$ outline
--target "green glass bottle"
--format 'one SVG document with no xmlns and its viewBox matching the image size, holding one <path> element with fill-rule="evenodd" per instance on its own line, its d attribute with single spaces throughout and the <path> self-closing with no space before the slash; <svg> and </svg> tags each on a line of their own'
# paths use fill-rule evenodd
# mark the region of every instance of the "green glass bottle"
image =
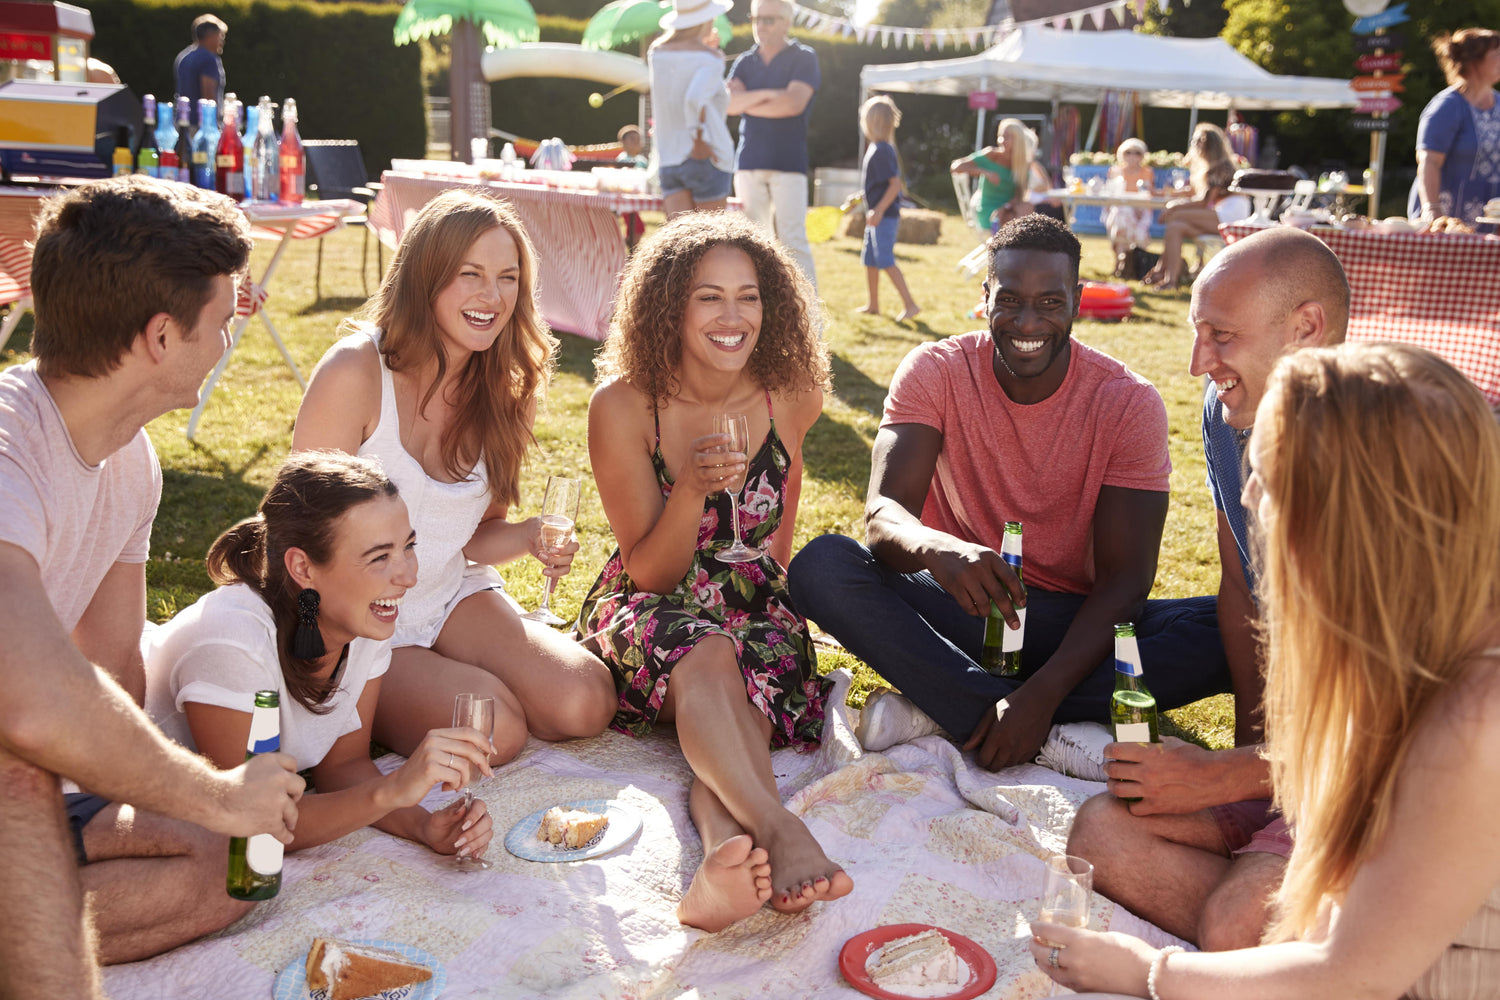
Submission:
<svg viewBox="0 0 1500 1000">
<path fill-rule="evenodd" d="M 246 838 L 231 838 L 229 849 L 226 887 L 229 895 L 241 900 L 264 900 L 276 896 L 280 889 L 283 858 L 283 844 L 270 834 L 261 834 Z M 279 751 L 279 693 L 273 690 L 256 691 L 246 760 L 258 754 Z"/>
<path fill-rule="evenodd" d="M 1116 682 L 1111 702 L 1112 727 L 1115 742 L 1160 743 L 1156 701 L 1143 682 L 1143 672 L 1133 622 L 1114 625 L 1115 645 Z"/>
<path fill-rule="evenodd" d="M 1018 628 L 1013 629 L 1008 626 L 996 603 L 992 600 L 986 624 L 980 665 L 991 674 L 1009 677 L 1018 676 L 1021 671 L 1022 649 L 1024 642 L 1026 608 L 1020 607 L 1015 609 L 1020 621 Z M 1011 567 L 1018 579 L 1022 579 L 1022 522 L 1008 520 L 1005 524 L 1001 554 L 1006 563 Z"/>
</svg>

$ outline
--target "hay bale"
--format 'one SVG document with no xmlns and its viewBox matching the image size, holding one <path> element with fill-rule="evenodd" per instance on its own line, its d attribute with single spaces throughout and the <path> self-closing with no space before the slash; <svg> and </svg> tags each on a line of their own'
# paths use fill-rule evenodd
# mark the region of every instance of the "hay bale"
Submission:
<svg viewBox="0 0 1500 1000">
<path fill-rule="evenodd" d="M 897 238 L 898 243 L 929 245 L 936 244 L 940 236 L 943 213 L 916 208 L 902 208 Z M 846 212 L 838 230 L 838 236 L 862 240 L 866 214 L 861 206 Z"/>
</svg>

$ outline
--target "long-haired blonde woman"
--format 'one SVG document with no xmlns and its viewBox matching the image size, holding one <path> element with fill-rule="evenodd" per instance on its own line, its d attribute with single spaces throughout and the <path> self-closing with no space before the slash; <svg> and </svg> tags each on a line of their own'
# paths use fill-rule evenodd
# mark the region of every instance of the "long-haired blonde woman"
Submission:
<svg viewBox="0 0 1500 1000">
<path fill-rule="evenodd" d="M 1035 923 L 1032 951 L 1041 968 L 1067 986 L 1173 999 L 1262 997 L 1356 1000 L 1476 1000 L 1495 997 L 1500 979 L 1500 637 L 1500 429 L 1481 393 L 1449 364 L 1418 348 L 1385 344 L 1349 344 L 1298 352 L 1278 362 L 1256 417 L 1244 503 L 1257 517 L 1263 539 L 1262 608 L 1267 630 L 1267 736 L 1278 803 L 1297 834 L 1269 945 L 1230 953 L 1175 954 L 1130 937 Z"/>
<path fill-rule="evenodd" d="M 619 546 L 584 603 L 579 619 L 599 640 L 619 692 L 615 727 L 643 734 L 658 722 L 672 722 L 695 779 L 688 803 L 705 855 L 677 911 L 681 922 L 715 932 L 766 904 L 790 912 L 849 892 L 853 880 L 826 855 L 803 821 L 781 804 L 768 748 L 815 743 L 821 736 L 828 683 L 818 676 L 807 624 L 792 608 L 786 584 L 804 435 L 819 415 L 830 379 L 828 356 L 816 333 L 810 286 L 786 252 L 741 215 L 695 213 L 676 219 L 640 245 L 624 272 L 614 328 L 598 363 L 603 383 L 590 403 L 589 447 L 601 500 Z M 715 417 L 730 411 L 748 418 L 748 439 L 743 452 L 715 429 Z M 761 554 L 732 564 L 715 558 L 741 533 Z"/>
<path fill-rule="evenodd" d="M 536 307 L 536 254 L 516 214 L 502 203 L 477 194 L 452 190 L 430 201 L 406 230 L 389 272 L 352 331 L 321 360 L 298 412 L 293 449 L 331 449 L 379 458 L 407 504 L 419 544 L 420 574 L 404 602 L 374 733 L 377 742 L 407 755 L 429 730 L 449 725 L 455 693 L 480 692 L 496 697 L 495 745 L 502 761 L 515 756 L 529 732 L 548 740 L 598 734 L 612 715 L 614 695 L 608 672 L 600 661 L 547 627 L 521 619 L 492 566 L 529 555 L 543 562 L 548 577 L 566 574 L 577 544 L 558 557 L 541 548 L 539 518 L 509 522 L 506 513 L 520 501 L 520 469 L 535 441 L 532 430 L 539 395 L 550 377 L 556 344 Z"/>
<path fill-rule="evenodd" d="M 1157 221 L 1164 227 L 1164 249 L 1158 264 L 1141 280 L 1158 289 L 1169 289 L 1176 286 L 1182 275 L 1183 245 L 1199 236 L 1216 234 L 1220 224 L 1238 221 L 1251 215 L 1251 205 L 1247 195 L 1229 193 L 1229 187 L 1236 169 L 1236 158 L 1225 132 L 1216 125 L 1204 122 L 1197 126 L 1190 141 L 1185 161 L 1189 170 L 1194 198 L 1171 202 L 1160 214 Z"/>
<path fill-rule="evenodd" d="M 1019 119 L 1005 118 L 998 123 L 995 144 L 970 155 L 953 161 L 949 168 L 951 173 L 972 175 L 980 178 L 977 214 L 980 225 L 993 231 L 1013 219 L 1032 211 L 1027 195 L 1031 156 L 1026 126 Z"/>
</svg>

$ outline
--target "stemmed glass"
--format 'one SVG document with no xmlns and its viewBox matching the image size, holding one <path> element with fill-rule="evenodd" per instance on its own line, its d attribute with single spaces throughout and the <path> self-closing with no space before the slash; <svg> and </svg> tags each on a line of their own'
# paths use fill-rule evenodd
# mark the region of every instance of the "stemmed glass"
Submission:
<svg viewBox="0 0 1500 1000">
<path fill-rule="evenodd" d="M 580 480 L 550 475 L 543 500 L 541 520 L 541 539 L 543 548 L 555 554 L 573 539 L 581 492 Z M 556 585 L 556 577 L 547 577 L 542 604 L 536 609 L 520 617 L 554 626 L 567 624 L 567 621 L 550 610 L 550 601 Z"/>
<path fill-rule="evenodd" d="M 740 563 L 759 558 L 761 550 L 745 545 L 741 537 L 739 521 L 739 495 L 745 483 L 743 471 L 736 482 L 726 485 L 725 490 L 731 497 L 731 510 L 734 541 L 733 546 L 714 552 L 715 559 L 727 563 Z M 716 415 L 713 419 L 713 433 L 727 435 L 727 451 L 746 453 L 748 467 L 748 418 L 745 414 L 730 412 Z"/>
<path fill-rule="evenodd" d="M 493 737 L 495 703 L 494 698 L 472 693 L 461 693 L 456 696 L 452 722 L 455 728 L 468 727 L 477 730 L 491 744 Z M 493 866 L 483 858 L 473 855 L 464 856 L 454 855 L 449 866 L 458 871 L 486 870 Z M 469 810 L 473 800 L 473 787 L 482 779 L 482 772 L 475 770 L 463 790 L 464 810 Z"/>
</svg>

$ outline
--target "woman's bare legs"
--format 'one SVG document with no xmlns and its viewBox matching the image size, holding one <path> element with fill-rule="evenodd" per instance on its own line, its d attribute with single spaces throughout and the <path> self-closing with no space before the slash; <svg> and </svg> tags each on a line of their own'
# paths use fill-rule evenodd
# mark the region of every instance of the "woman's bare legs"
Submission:
<svg viewBox="0 0 1500 1000">
<path fill-rule="evenodd" d="M 790 913 L 803 909 L 816 900 L 838 898 L 853 889 L 852 879 L 826 856 L 803 822 L 782 805 L 771 765 L 769 749 L 770 722 L 749 702 L 732 642 L 716 635 L 700 642 L 674 666 L 659 720 L 675 723 L 684 755 L 697 777 L 691 802 L 695 822 L 704 840 L 705 859 L 684 902 L 684 922 L 704 927 L 695 920 L 705 918 L 722 926 L 759 908 L 731 916 L 726 912 L 700 913 L 688 905 L 725 892 L 694 891 L 700 881 L 708 882 L 718 874 L 709 867 L 709 859 L 716 857 L 729 839 L 748 832 L 754 846 L 765 851 L 769 859 L 773 907 Z M 743 907 L 750 903 L 745 886 L 756 881 L 753 869 L 735 872 L 741 888 L 733 894 Z"/>
<path fill-rule="evenodd" d="M 1184 243 L 1201 235 L 1217 232 L 1218 217 L 1213 208 L 1197 203 L 1185 203 L 1171 206 L 1163 211 L 1159 220 L 1164 226 L 1164 249 L 1158 264 L 1141 280 L 1157 288 L 1172 288 L 1180 278 Z"/>
<path fill-rule="evenodd" d="M 680 215 L 694 210 L 694 204 L 691 192 L 685 189 L 663 195 L 663 210 L 668 221 Z"/>
<path fill-rule="evenodd" d="M 495 726 L 492 740 L 497 752 L 490 762 L 496 766 L 512 760 L 525 745 L 527 732 L 524 711 L 513 693 L 500 680 L 477 666 L 452 660 L 424 647 L 408 646 L 393 650 L 390 668 L 384 676 L 371 734 L 377 743 L 409 757 L 431 729 L 451 727 L 455 695 L 471 691 L 495 698 Z"/>
</svg>

